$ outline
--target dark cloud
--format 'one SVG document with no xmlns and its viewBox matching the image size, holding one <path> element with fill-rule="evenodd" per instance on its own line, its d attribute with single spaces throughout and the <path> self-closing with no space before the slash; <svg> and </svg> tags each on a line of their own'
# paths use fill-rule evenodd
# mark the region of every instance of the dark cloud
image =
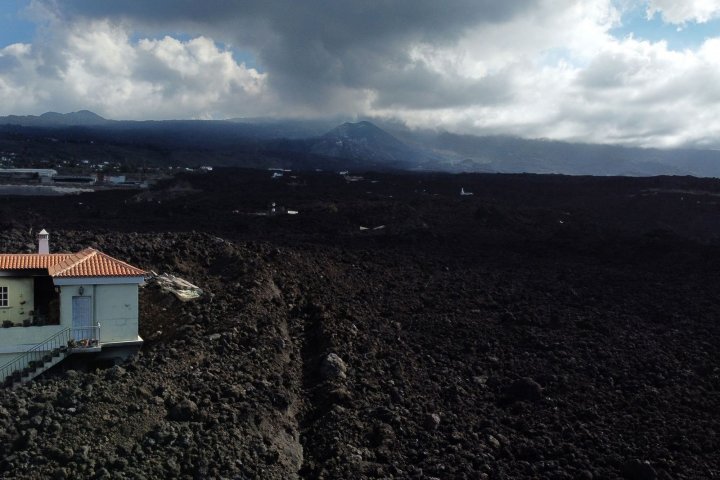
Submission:
<svg viewBox="0 0 720 480">
<path fill-rule="evenodd" d="M 125 18 L 151 25 L 167 26 L 193 24 L 214 26 L 232 24 L 247 27 L 250 23 L 270 27 L 277 35 L 298 39 L 323 38 L 325 42 L 340 46 L 355 45 L 370 39 L 384 39 L 411 36 L 435 42 L 442 38 L 456 38 L 464 28 L 486 22 L 504 21 L 538 2 L 531 0 L 517 0 L 509 2 L 499 2 L 492 0 L 449 0 L 445 2 L 434 0 L 404 0 L 388 1 L 338 0 L 275 1 L 251 0 L 238 2 L 223 0 L 212 0 L 201 2 L 194 0 L 128 0 L 120 2 L 113 0 L 37 0 L 65 19 L 80 18 Z"/>
<path fill-rule="evenodd" d="M 231 44 L 235 49 L 253 51 L 261 68 L 269 73 L 269 87 L 286 102 L 328 108 L 333 101 L 352 100 L 349 89 L 378 91 L 378 105 L 401 105 L 406 108 L 440 108 L 486 101 L 501 94 L 502 89 L 494 80 L 468 82 L 461 79 L 459 88 L 444 76 L 429 70 L 408 55 L 408 49 L 415 44 L 426 44 L 452 46 L 469 28 L 486 23 L 503 22 L 534 5 L 538 0 L 519 0 L 507 2 L 492 0 L 460 0 L 443 2 L 435 0 L 373 1 L 360 0 L 346 1 L 329 0 L 289 1 L 280 2 L 252 1 L 235 2 L 220 0 L 199 2 L 192 0 L 129 1 L 101 0 L 38 0 L 65 21 L 84 19 L 107 19 L 128 22 L 147 33 L 178 30 L 188 33 L 204 34 Z"/>
<path fill-rule="evenodd" d="M 111 118 L 219 118 L 265 116 L 326 117 L 333 115 L 395 117 L 413 128 L 442 127 L 452 131 L 481 134 L 506 133 L 523 136 L 648 146 L 717 145 L 720 121 L 715 113 L 720 105 L 720 37 L 708 39 L 696 49 L 674 51 L 667 43 L 615 37 L 610 29 L 621 15 L 614 0 L 513 0 L 502 2 L 495 0 L 338 0 L 270 1 L 248 0 L 31 0 L 39 32 L 31 44 L 0 45 L 0 104 L 7 113 L 41 113 L 46 110 L 71 111 L 88 108 Z M 671 5 L 671 0 L 652 0 L 653 5 Z"/>
<path fill-rule="evenodd" d="M 18 61 L 16 57 L 7 55 L 0 55 L 0 74 L 7 72 L 16 68 L 20 66 L 20 62 Z"/>
<path fill-rule="evenodd" d="M 487 76 L 477 79 L 470 79 L 461 77 L 452 72 L 440 73 L 428 68 L 422 64 L 416 64 L 411 68 L 398 72 L 383 72 L 374 83 L 378 88 L 378 95 L 372 107 L 382 109 L 391 108 L 430 109 L 464 107 L 479 105 L 494 105 L 510 101 L 513 96 L 513 87 L 512 78 L 504 72 Z"/>
</svg>

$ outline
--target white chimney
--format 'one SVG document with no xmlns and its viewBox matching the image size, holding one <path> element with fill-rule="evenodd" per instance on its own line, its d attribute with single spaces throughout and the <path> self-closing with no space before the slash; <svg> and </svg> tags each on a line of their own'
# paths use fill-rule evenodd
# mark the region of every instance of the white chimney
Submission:
<svg viewBox="0 0 720 480">
<path fill-rule="evenodd" d="M 39 232 L 38 239 L 38 254 L 49 254 L 49 233 L 44 229 Z"/>
</svg>

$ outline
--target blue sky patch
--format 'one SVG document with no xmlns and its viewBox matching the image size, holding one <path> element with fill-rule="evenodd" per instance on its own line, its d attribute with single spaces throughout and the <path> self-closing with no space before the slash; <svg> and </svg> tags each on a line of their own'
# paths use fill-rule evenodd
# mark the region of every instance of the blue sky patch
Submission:
<svg viewBox="0 0 720 480">
<path fill-rule="evenodd" d="M 680 51 L 688 49 L 695 50 L 708 38 L 717 37 L 720 33 L 720 19 L 702 23 L 689 22 L 684 26 L 664 23 L 659 14 L 655 14 L 653 18 L 648 20 L 646 13 L 645 6 L 638 6 L 624 13 L 622 20 L 622 26 L 613 29 L 609 32 L 616 38 L 621 39 L 631 35 L 636 39 L 654 42 L 665 40 L 670 50 Z"/>
<path fill-rule="evenodd" d="M 30 43 L 33 39 L 35 32 L 35 24 L 27 19 L 22 13 L 29 4 L 29 0 L 4 0 L 0 2 L 0 48 L 16 43 Z"/>
</svg>

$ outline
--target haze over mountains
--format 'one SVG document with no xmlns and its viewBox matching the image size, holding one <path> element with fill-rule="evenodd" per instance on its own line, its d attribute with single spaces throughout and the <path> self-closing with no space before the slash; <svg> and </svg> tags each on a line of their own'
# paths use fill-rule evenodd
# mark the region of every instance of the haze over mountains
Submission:
<svg viewBox="0 0 720 480">
<path fill-rule="evenodd" d="M 150 156 L 153 163 L 194 164 L 253 167 L 269 167 L 280 166 L 298 169 L 333 168 L 425 170 L 457 172 L 548 173 L 579 175 L 625 175 L 629 176 L 684 175 L 720 177 L 720 151 L 687 149 L 650 149 L 574 143 L 503 136 L 461 135 L 439 130 L 411 130 L 393 123 L 361 121 L 353 123 L 337 120 L 258 119 L 143 121 L 110 121 L 88 110 L 65 114 L 50 112 L 37 116 L 0 116 L 0 149 L 9 150 L 24 138 L 40 145 L 50 140 L 65 155 L 74 155 L 73 149 L 77 147 L 79 156 L 121 155 L 128 159 L 136 148 L 139 156 Z M 52 148 L 37 148 L 34 155 L 53 156 Z M 24 154 L 34 154 L 24 143 Z"/>
</svg>

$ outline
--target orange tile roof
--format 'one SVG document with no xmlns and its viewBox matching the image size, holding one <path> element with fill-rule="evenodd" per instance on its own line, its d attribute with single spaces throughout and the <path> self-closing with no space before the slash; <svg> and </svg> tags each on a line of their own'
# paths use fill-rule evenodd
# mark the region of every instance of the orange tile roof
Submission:
<svg viewBox="0 0 720 480">
<path fill-rule="evenodd" d="M 144 271 L 96 250 L 91 248 L 87 248 L 75 254 L 0 254 L 0 270 L 47 269 L 50 276 L 55 277 L 110 277 L 143 276 Z"/>
<path fill-rule="evenodd" d="M 52 265 L 56 264 L 63 261 L 68 258 L 71 254 L 0 254 L 0 270 L 12 270 L 35 269 L 47 269 Z"/>
<path fill-rule="evenodd" d="M 101 276 L 105 277 L 110 276 L 143 276 L 146 272 L 91 248 L 87 248 L 71 256 L 60 263 L 49 268 L 50 275 L 54 277 L 90 277 Z"/>
</svg>

